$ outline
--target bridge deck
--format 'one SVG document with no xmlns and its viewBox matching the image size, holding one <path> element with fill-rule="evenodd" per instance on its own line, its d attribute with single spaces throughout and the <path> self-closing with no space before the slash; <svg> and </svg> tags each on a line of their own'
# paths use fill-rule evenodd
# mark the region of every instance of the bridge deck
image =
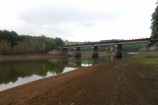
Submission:
<svg viewBox="0 0 158 105">
<path fill-rule="evenodd" d="M 153 39 L 149 38 L 145 38 L 143 39 L 139 39 L 125 40 L 114 40 L 108 41 L 107 39 L 107 41 L 93 42 L 86 42 L 79 44 L 75 43 L 77 44 L 70 45 L 66 45 L 62 47 L 75 47 L 79 46 L 77 47 L 86 46 L 96 46 L 109 45 L 123 44 L 139 43 L 147 43 L 151 41 Z"/>
</svg>

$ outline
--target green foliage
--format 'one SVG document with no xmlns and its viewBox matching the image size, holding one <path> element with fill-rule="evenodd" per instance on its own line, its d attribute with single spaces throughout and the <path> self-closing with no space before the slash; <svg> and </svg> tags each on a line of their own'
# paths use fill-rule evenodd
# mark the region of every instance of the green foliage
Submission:
<svg viewBox="0 0 158 105">
<path fill-rule="evenodd" d="M 11 48 L 10 42 L 9 42 L 6 40 L 1 40 L 0 43 L 0 52 L 1 54 L 5 53 L 10 52 Z"/>
<path fill-rule="evenodd" d="M 31 39 L 29 40 L 23 40 L 25 41 L 18 43 L 15 47 L 14 45 L 13 51 L 14 49 L 14 53 L 36 53 L 41 52 L 45 50 L 45 46 L 44 48 L 42 44 L 39 40 L 35 39 Z"/>
<path fill-rule="evenodd" d="M 145 64 L 154 65 L 152 66 L 157 66 L 158 68 L 158 59 L 148 59 L 144 61 Z"/>
<path fill-rule="evenodd" d="M 147 48 L 148 47 L 147 43 L 141 43 L 137 44 L 131 44 L 123 45 L 122 47 L 124 52 L 136 52 L 143 48 Z"/>
<path fill-rule="evenodd" d="M 141 52 L 132 58 L 134 58 L 136 60 L 140 61 L 145 64 L 150 65 L 154 67 L 158 67 L 158 51 L 151 51 L 145 50 L 147 51 Z"/>
<path fill-rule="evenodd" d="M 0 42 L 2 40 L 6 40 L 10 42 L 12 46 L 16 45 L 19 37 L 16 32 L 12 31 L 10 32 L 6 30 L 2 31 L 1 29 L 0 31 Z"/>
<path fill-rule="evenodd" d="M 69 41 L 65 41 L 64 44 L 67 45 L 74 45 L 84 43 L 82 42 L 77 42 Z"/>
<path fill-rule="evenodd" d="M 81 46 L 81 51 L 91 51 L 91 46 L 83 46 L 82 48 Z"/>
<path fill-rule="evenodd" d="M 152 33 L 151 34 L 151 38 L 158 38 L 158 6 L 157 6 L 154 13 L 153 12 L 152 17 L 151 22 L 152 20 L 151 27 Z M 155 41 L 150 44 L 153 44 L 157 41 Z"/>
<path fill-rule="evenodd" d="M 64 45 L 64 43 L 62 39 L 57 37 L 55 39 L 55 45 L 56 47 L 60 47 L 60 46 Z"/>
<path fill-rule="evenodd" d="M 4 30 L 5 31 L 0 30 L 0 54 L 20 54 L 37 53 L 43 53 L 53 49 L 60 46 L 64 45 L 64 43 L 62 39 L 57 37 L 57 38 L 53 39 L 55 38 L 50 38 L 43 36 L 45 35 L 37 37 L 33 36 L 25 35 L 21 35 L 21 36 L 16 33 L 17 32 L 11 31 L 11 32 Z"/>
</svg>

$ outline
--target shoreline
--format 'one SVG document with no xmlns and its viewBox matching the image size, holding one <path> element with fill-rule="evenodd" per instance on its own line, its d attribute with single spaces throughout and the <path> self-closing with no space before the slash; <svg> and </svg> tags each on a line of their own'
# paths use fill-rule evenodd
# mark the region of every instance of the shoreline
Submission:
<svg viewBox="0 0 158 105">
<path fill-rule="evenodd" d="M 55 58 L 62 58 L 61 55 L 57 54 L 20 54 L 16 55 L 0 55 L 0 61 L 14 61 L 29 60 L 41 60 Z"/>
<path fill-rule="evenodd" d="M 30 60 L 41 60 L 48 59 L 61 58 L 70 57 L 74 57 L 72 56 L 62 56 L 59 54 L 18 54 L 16 55 L 0 55 L 0 60 L 1 62 L 6 61 L 15 61 Z M 91 52 L 82 52 L 81 57 L 91 57 Z M 99 55 L 105 55 L 105 56 L 107 55 L 103 52 L 99 52 Z"/>
<path fill-rule="evenodd" d="M 141 104 L 144 105 L 149 104 L 156 105 L 158 102 L 157 96 L 158 92 L 157 88 L 158 84 L 154 83 L 158 80 L 158 73 L 157 68 L 153 68 L 152 66 L 146 65 L 138 61 L 131 59 L 127 59 L 125 60 L 121 60 L 102 63 L 91 66 L 90 67 L 80 68 L 76 70 L 68 72 L 51 77 L 46 78 L 29 83 L 19 86 L 6 90 L 0 92 L 0 104 L 5 105 L 62 105 L 93 105 L 91 104 L 100 105 L 106 105 L 104 104 L 111 105 L 111 104 L 128 105 L 130 104 L 135 105 Z M 139 73 L 144 73 L 148 73 L 145 75 Z M 145 76 L 148 74 L 150 76 Z"/>
</svg>

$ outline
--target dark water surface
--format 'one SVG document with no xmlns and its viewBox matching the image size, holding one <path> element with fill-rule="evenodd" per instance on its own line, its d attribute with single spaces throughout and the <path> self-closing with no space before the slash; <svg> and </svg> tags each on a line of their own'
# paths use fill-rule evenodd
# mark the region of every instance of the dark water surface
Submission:
<svg viewBox="0 0 158 105">
<path fill-rule="evenodd" d="M 89 57 L 85 58 L 72 58 L 56 59 L 40 60 L 22 61 L 14 61 L 4 62 L 0 62 L 0 91 L 4 90 L 20 85 L 36 80 L 52 76 L 62 73 L 77 69 L 78 67 L 85 66 L 90 66 L 98 63 L 110 61 L 114 59 L 114 57 L 112 56 L 101 56 L 98 58 L 93 58 Z"/>
</svg>

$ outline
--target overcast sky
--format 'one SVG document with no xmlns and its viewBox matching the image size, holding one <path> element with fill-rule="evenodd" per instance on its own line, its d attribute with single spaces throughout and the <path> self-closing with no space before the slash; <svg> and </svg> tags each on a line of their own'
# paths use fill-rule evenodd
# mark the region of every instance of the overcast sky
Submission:
<svg viewBox="0 0 158 105">
<path fill-rule="evenodd" d="M 32 35 L 34 36 L 45 35 L 49 37 L 60 37 L 65 40 L 72 41 L 95 41 L 111 39 L 128 39 L 135 38 L 150 37 L 151 32 L 150 28 L 151 24 L 151 15 L 154 11 L 156 7 L 156 0 L 0 0 L 0 29 L 3 30 L 5 29 L 11 31 L 15 31 L 19 34 Z"/>
</svg>

